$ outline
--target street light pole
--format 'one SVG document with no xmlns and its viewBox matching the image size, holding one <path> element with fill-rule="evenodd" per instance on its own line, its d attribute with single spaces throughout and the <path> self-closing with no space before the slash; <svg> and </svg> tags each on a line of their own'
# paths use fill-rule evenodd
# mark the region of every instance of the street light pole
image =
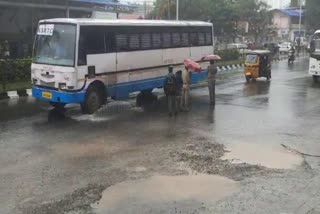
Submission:
<svg viewBox="0 0 320 214">
<path fill-rule="evenodd" d="M 171 20 L 171 10 L 170 12 L 171 6 L 171 0 L 168 0 L 168 20 Z"/>
<path fill-rule="evenodd" d="M 300 9 L 299 22 L 299 36 L 301 40 L 301 31 L 302 17 L 302 0 L 299 0 L 300 5 Z"/>
<path fill-rule="evenodd" d="M 176 0 L 176 19 L 178 22 L 179 18 L 179 0 Z"/>
</svg>

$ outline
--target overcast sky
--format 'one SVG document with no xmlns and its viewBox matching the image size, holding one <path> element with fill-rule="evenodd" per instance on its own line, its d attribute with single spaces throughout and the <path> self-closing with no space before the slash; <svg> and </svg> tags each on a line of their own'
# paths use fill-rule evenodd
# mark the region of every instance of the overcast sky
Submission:
<svg viewBox="0 0 320 214">
<path fill-rule="evenodd" d="M 283 8 L 288 6 L 290 2 L 290 0 L 263 0 L 265 1 L 273 8 Z M 137 3 L 143 3 L 145 0 L 120 0 L 124 2 Z M 148 3 L 151 3 L 155 1 L 153 0 L 146 0 L 147 4 Z"/>
<path fill-rule="evenodd" d="M 283 8 L 289 5 L 290 1 L 291 0 L 266 0 L 267 3 L 273 8 Z"/>
</svg>

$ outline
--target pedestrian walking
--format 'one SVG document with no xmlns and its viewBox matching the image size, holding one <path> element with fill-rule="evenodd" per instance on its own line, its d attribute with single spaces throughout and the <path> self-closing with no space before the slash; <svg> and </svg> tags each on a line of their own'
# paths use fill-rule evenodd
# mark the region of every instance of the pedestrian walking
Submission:
<svg viewBox="0 0 320 214">
<path fill-rule="evenodd" d="M 180 70 L 176 72 L 176 106 L 177 110 L 181 112 L 183 111 L 182 100 L 182 90 L 183 86 L 182 71 Z"/>
<path fill-rule="evenodd" d="M 177 115 L 176 100 L 176 78 L 173 72 L 173 68 L 171 65 L 168 70 L 169 70 L 168 74 L 164 81 L 164 91 L 167 98 L 167 102 L 168 106 L 169 115 L 171 118 L 173 114 Z"/>
<path fill-rule="evenodd" d="M 183 110 L 185 111 L 189 111 L 189 105 L 190 87 L 190 75 L 188 67 L 185 67 L 185 69 L 182 73 L 183 86 L 182 89 L 182 105 L 181 105 Z"/>
<path fill-rule="evenodd" d="M 208 67 L 208 85 L 210 101 L 210 105 L 215 105 L 215 87 L 216 77 L 217 71 L 218 71 L 214 60 L 212 60 L 211 59 L 210 64 Z"/>
</svg>

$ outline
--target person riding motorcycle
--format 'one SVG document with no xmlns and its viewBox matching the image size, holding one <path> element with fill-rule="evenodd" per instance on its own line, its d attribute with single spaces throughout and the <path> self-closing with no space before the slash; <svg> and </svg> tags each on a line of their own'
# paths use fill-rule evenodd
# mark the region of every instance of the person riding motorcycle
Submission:
<svg viewBox="0 0 320 214">
<path fill-rule="evenodd" d="M 292 45 L 290 51 L 289 49 L 288 58 L 288 62 L 291 63 L 289 62 L 294 62 L 295 60 L 295 49 Z"/>
</svg>

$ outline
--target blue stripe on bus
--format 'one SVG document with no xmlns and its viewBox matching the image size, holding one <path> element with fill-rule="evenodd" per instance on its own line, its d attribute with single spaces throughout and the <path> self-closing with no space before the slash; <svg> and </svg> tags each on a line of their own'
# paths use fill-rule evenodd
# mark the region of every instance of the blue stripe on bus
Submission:
<svg viewBox="0 0 320 214">
<path fill-rule="evenodd" d="M 163 86 L 164 81 L 165 77 L 159 77 L 157 78 L 149 79 L 129 82 L 117 84 L 117 85 L 107 87 L 108 94 L 109 96 L 114 98 L 115 99 L 121 99 L 128 98 L 130 93 L 140 91 L 147 90 L 151 90 L 155 88 L 162 88 Z M 191 73 L 191 83 L 194 84 L 199 82 L 207 77 L 207 72 L 205 71 L 200 72 L 202 73 Z"/>
<path fill-rule="evenodd" d="M 123 99 L 128 98 L 130 93 L 140 91 L 147 90 L 151 90 L 155 88 L 163 88 L 164 77 L 160 77 L 156 78 L 122 83 L 112 86 L 107 87 L 108 96 L 109 96 L 115 99 Z M 32 95 L 36 98 L 40 100 L 51 102 L 59 102 L 68 104 L 69 103 L 83 103 L 85 99 L 85 90 L 80 92 L 68 92 L 52 90 L 39 88 L 34 86 L 32 89 Z M 194 84 L 199 82 L 207 77 L 207 71 L 203 71 L 200 73 L 191 73 L 191 83 Z M 52 98 L 50 99 L 43 97 L 43 92 L 51 93 Z"/>
<path fill-rule="evenodd" d="M 32 95 L 36 98 L 40 100 L 51 102 L 56 102 L 69 104 L 67 103 L 80 103 L 84 102 L 85 96 L 85 91 L 79 92 L 67 92 L 52 90 L 39 88 L 34 86 L 32 89 Z M 52 98 L 50 99 L 43 97 L 43 92 L 46 92 L 51 94 Z"/>
</svg>

